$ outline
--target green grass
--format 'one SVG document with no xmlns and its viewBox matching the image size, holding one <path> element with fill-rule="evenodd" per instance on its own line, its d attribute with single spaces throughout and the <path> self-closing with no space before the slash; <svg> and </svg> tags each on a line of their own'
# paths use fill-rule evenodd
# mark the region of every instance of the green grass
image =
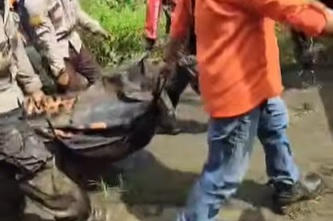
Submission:
<svg viewBox="0 0 333 221">
<path fill-rule="evenodd" d="M 143 52 L 143 38 L 146 7 L 144 0 L 80 0 L 82 8 L 90 15 L 99 21 L 104 28 L 109 32 L 112 38 L 105 40 L 103 40 L 85 33 L 82 35 L 85 43 L 92 51 L 100 64 L 104 66 L 112 66 L 117 65 L 123 61 L 128 60 L 139 53 Z M 287 66 L 295 64 L 295 60 L 293 50 L 293 44 L 290 38 L 289 31 L 281 26 L 277 25 L 276 29 L 280 50 L 280 59 L 282 66 Z M 165 36 L 164 31 L 164 26 L 165 22 L 164 17 L 162 13 L 159 31 L 161 37 Z M 332 44 L 332 40 L 324 40 L 325 45 Z"/>
<path fill-rule="evenodd" d="M 146 6 L 143 1 L 125 0 L 120 1 L 112 0 L 81 0 L 81 6 L 89 15 L 99 21 L 104 28 L 110 33 L 111 37 L 110 39 L 104 40 L 98 39 L 96 36 L 92 36 L 87 33 L 84 33 L 84 42 L 92 51 L 95 55 L 99 63 L 103 65 L 115 65 L 120 63 L 125 60 L 127 60 L 139 53 L 143 52 L 143 40 Z M 163 15 L 160 24 L 162 26 L 164 22 Z M 160 28 L 161 35 L 163 35 L 163 28 Z"/>
<path fill-rule="evenodd" d="M 145 4 L 130 4 L 122 6 L 118 6 L 110 5 L 110 2 L 106 0 L 99 0 L 95 1 L 89 0 L 81 0 L 81 4 L 83 9 L 94 18 L 98 20 L 105 29 L 110 33 L 111 37 L 110 39 L 104 40 L 96 38 L 96 36 L 86 35 L 84 39 L 85 43 L 93 52 L 96 55 L 98 62 L 104 65 L 112 63 L 116 64 L 120 62 L 121 60 L 126 59 L 132 54 L 139 53 L 142 49 L 142 39 L 145 11 Z"/>
</svg>

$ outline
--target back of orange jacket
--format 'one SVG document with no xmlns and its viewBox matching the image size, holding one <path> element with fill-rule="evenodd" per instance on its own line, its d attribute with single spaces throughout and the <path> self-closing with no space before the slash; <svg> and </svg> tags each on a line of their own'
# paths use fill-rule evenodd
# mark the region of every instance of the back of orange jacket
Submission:
<svg viewBox="0 0 333 221">
<path fill-rule="evenodd" d="M 279 51 L 274 29 L 276 21 L 288 24 L 299 30 L 303 31 L 309 35 L 316 36 L 321 34 L 326 24 L 326 13 L 316 6 L 301 0 L 196 0 L 195 15 L 195 20 L 197 40 L 197 55 L 200 80 L 200 88 L 205 108 L 212 117 L 230 117 L 244 114 L 269 98 L 280 95 L 283 89 L 281 81 L 281 76 L 279 60 Z M 184 38 L 190 17 L 193 13 L 191 9 L 191 0 L 178 0 L 172 21 L 171 38 Z"/>
</svg>

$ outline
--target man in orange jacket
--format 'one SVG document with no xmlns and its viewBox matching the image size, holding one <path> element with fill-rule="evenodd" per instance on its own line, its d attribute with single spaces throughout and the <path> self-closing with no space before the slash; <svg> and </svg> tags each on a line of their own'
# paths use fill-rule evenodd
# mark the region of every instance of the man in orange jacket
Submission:
<svg viewBox="0 0 333 221">
<path fill-rule="evenodd" d="M 165 77 L 170 74 L 170 67 L 178 58 L 178 50 L 187 33 L 187 26 L 190 21 L 191 16 L 195 14 L 195 27 L 197 40 L 197 57 L 199 73 L 199 84 L 205 108 L 210 116 L 208 131 L 208 139 L 209 153 L 201 175 L 191 191 L 187 205 L 178 218 L 179 221 L 214 221 L 220 208 L 236 191 L 245 174 L 252 150 L 254 138 L 258 137 L 264 148 L 266 157 L 267 173 L 275 190 L 274 201 L 280 208 L 302 199 L 306 199 L 316 195 L 319 185 L 310 190 L 300 180 L 300 173 L 294 161 L 289 140 L 286 131 L 288 120 L 287 108 L 280 96 L 283 89 L 281 78 L 279 59 L 279 51 L 275 34 L 275 21 L 287 24 L 311 36 L 317 36 L 328 33 L 333 33 L 333 15 L 324 5 L 300 0 L 216 0 L 196 1 L 195 13 L 191 9 L 191 0 L 178 0 L 171 25 L 170 40 L 164 56 L 165 64 L 161 72 Z"/>
</svg>

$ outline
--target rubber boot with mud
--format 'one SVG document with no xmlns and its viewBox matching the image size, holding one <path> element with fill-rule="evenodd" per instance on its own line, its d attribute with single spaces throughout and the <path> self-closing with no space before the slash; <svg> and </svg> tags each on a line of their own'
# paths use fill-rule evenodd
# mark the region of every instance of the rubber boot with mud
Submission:
<svg viewBox="0 0 333 221">
<path fill-rule="evenodd" d="M 289 208 L 292 204 L 303 201 L 314 199 L 320 194 L 323 189 L 323 184 L 322 180 L 318 175 L 314 174 L 310 174 L 306 176 L 302 180 L 298 182 L 293 185 L 290 185 L 282 183 L 277 183 L 273 184 L 275 189 L 275 193 L 273 196 L 273 201 L 275 212 L 282 214 L 288 214 Z"/>
</svg>

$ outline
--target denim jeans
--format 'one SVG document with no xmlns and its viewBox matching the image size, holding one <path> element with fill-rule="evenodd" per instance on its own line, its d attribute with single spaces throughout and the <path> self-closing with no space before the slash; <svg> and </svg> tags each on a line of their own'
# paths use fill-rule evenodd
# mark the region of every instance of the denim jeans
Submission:
<svg viewBox="0 0 333 221">
<path fill-rule="evenodd" d="M 244 115 L 230 118 L 214 118 L 210 119 L 208 131 L 208 141 L 209 149 L 208 158 L 205 164 L 201 175 L 191 191 L 186 207 L 178 216 L 178 221 L 213 221 L 222 205 L 232 196 L 236 193 L 237 189 L 243 178 L 247 170 L 255 136 L 257 136 L 264 148 L 266 159 L 267 174 L 273 183 L 280 183 L 284 185 L 294 185 L 299 179 L 299 171 L 293 159 L 289 141 L 286 132 L 288 121 L 287 109 L 283 101 L 280 97 L 276 97 L 270 99 Z"/>
</svg>

